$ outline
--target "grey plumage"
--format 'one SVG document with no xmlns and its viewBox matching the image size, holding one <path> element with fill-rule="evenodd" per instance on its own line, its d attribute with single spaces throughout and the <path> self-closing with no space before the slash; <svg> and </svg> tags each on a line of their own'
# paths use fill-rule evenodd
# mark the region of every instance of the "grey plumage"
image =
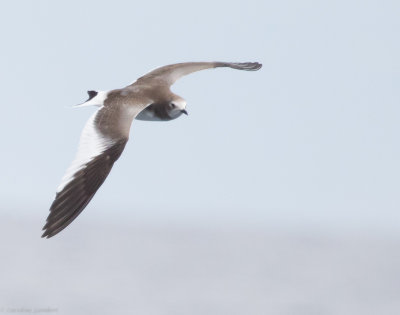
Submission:
<svg viewBox="0 0 400 315">
<path fill-rule="evenodd" d="M 51 206 L 42 237 L 52 237 L 69 225 L 83 210 L 91 200 L 110 172 L 115 162 L 121 155 L 129 138 L 130 125 L 134 119 L 165 121 L 175 119 L 186 113 L 186 103 L 183 98 L 171 92 L 170 87 L 174 82 L 183 76 L 193 72 L 211 68 L 226 67 L 241 70 L 252 71 L 259 70 L 262 65 L 258 63 L 197 62 L 189 62 L 170 65 L 158 68 L 146 74 L 127 87 L 106 92 L 88 91 L 89 99 L 80 106 L 95 105 L 101 107 L 86 124 L 82 134 L 76 158 L 66 173 L 59 187 L 54 201 Z"/>
</svg>

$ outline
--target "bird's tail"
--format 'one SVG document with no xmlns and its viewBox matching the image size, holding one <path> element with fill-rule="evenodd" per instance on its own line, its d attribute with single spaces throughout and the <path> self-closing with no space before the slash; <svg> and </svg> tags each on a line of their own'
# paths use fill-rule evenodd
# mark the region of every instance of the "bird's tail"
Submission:
<svg viewBox="0 0 400 315">
<path fill-rule="evenodd" d="M 89 90 L 91 91 L 87 91 L 89 98 L 83 103 L 77 105 L 71 106 L 74 108 L 90 106 L 103 106 L 104 104 L 104 100 L 107 98 L 108 92 L 103 91 L 99 91 Z"/>
</svg>

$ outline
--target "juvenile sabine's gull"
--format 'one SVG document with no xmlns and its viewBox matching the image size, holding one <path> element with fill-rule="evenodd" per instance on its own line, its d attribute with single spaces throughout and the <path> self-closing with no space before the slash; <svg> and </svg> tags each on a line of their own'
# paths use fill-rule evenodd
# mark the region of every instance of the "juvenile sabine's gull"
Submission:
<svg viewBox="0 0 400 315">
<path fill-rule="evenodd" d="M 82 132 L 77 153 L 75 158 L 62 179 L 50 208 L 50 213 L 43 228 L 44 232 L 42 237 L 50 238 L 64 229 L 83 211 L 107 177 L 114 163 L 120 156 L 128 140 L 130 128 L 133 119 L 155 121 L 166 121 L 175 119 L 186 113 L 186 100 L 170 91 L 171 85 L 181 77 L 197 71 L 211 68 L 226 67 L 240 70 L 253 71 L 259 70 L 263 66 L 259 63 L 197 62 L 188 62 L 169 65 L 158 68 L 137 79 L 134 83 L 123 88 L 109 91 L 88 91 L 89 99 L 84 103 L 77 106 L 87 106 L 94 105 L 99 107 L 86 124 Z"/>
</svg>

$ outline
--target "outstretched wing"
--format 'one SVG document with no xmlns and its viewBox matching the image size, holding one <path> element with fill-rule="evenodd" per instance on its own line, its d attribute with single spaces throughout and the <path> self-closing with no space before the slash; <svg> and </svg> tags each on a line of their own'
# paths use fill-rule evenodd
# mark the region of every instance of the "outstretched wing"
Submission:
<svg viewBox="0 0 400 315">
<path fill-rule="evenodd" d="M 42 236 L 49 238 L 57 234 L 71 223 L 83 210 L 91 200 L 110 172 L 114 163 L 120 156 L 128 140 L 130 126 L 133 119 L 144 106 L 137 106 L 128 110 L 122 106 L 103 106 L 89 119 L 84 128 L 81 137 L 77 154 L 71 165 L 66 172 L 59 186 L 54 200 L 50 208 L 50 212 L 43 230 L 45 230 Z"/>
<path fill-rule="evenodd" d="M 152 82 L 153 84 L 158 80 L 160 84 L 164 84 L 170 86 L 183 76 L 187 75 L 194 72 L 206 69 L 212 68 L 223 67 L 227 67 L 240 70 L 253 71 L 259 70 L 262 66 L 262 64 L 255 62 L 238 63 L 220 62 L 189 62 L 185 63 L 180 63 L 164 66 L 156 69 L 148 73 L 140 78 L 132 84 L 141 83 Z"/>
</svg>

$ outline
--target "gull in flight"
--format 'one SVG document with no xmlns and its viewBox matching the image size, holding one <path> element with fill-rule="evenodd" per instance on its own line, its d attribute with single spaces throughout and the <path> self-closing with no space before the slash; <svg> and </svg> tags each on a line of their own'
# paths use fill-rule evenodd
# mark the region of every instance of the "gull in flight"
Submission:
<svg viewBox="0 0 400 315">
<path fill-rule="evenodd" d="M 253 71 L 259 70 L 262 65 L 256 62 L 252 63 L 204 62 L 188 62 L 169 65 L 158 68 L 137 79 L 134 83 L 126 87 L 109 91 L 88 91 L 89 99 L 84 103 L 77 106 L 98 106 L 99 108 L 87 122 L 82 132 L 77 153 L 75 158 L 62 179 L 50 208 L 50 213 L 43 228 L 44 232 L 42 236 L 49 238 L 57 234 L 69 225 L 85 208 L 103 183 L 110 172 L 115 162 L 120 156 L 128 140 L 131 124 L 134 119 L 154 121 L 166 121 L 175 119 L 186 113 L 186 100 L 170 91 L 171 85 L 181 77 L 197 71 L 211 68 L 226 67 L 240 70 Z"/>
</svg>

